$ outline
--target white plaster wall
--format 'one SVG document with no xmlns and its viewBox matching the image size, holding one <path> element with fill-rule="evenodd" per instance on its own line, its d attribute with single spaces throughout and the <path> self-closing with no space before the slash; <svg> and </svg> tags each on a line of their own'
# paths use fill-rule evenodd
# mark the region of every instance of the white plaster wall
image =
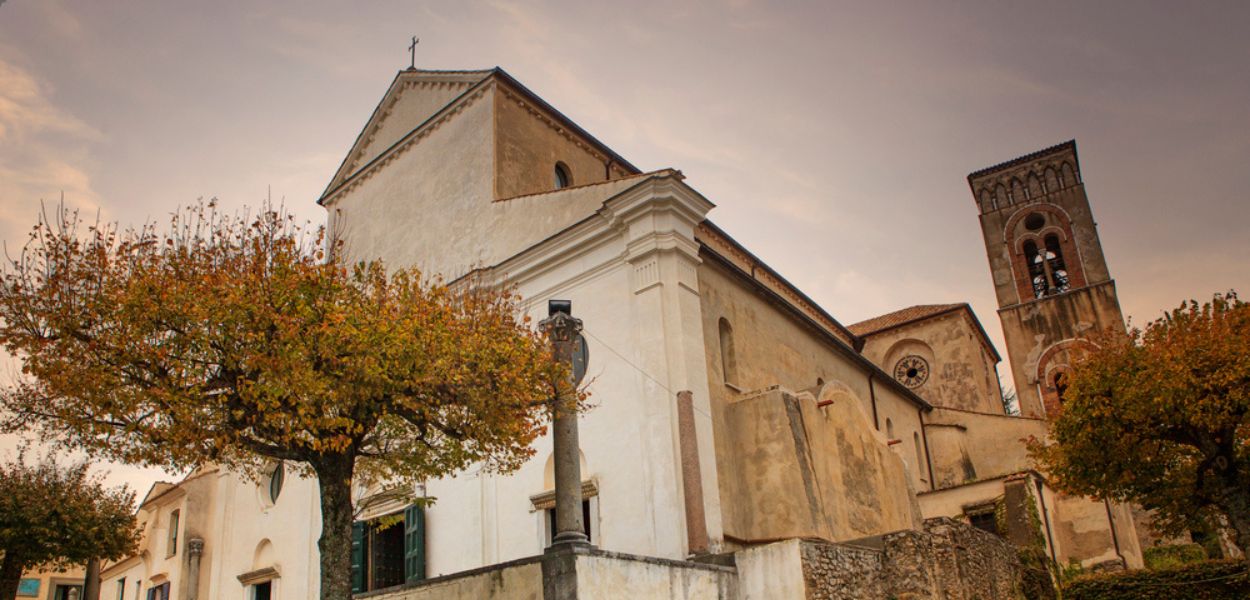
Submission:
<svg viewBox="0 0 1250 600">
<path fill-rule="evenodd" d="M 320 513 L 316 480 L 298 477 L 288 466 L 283 488 L 276 502 L 269 506 L 262 499 L 267 490 L 237 474 L 221 471 L 214 475 L 218 501 L 213 503 L 201 566 L 201 577 L 209 580 L 208 594 L 200 596 L 206 600 L 248 600 L 247 591 L 236 577 L 260 568 L 275 567 L 280 575 L 274 582 L 275 598 L 290 600 L 316 597 L 319 592 L 319 565 L 316 544 L 320 534 Z M 258 547 L 266 539 L 272 544 L 274 564 L 258 564 L 254 561 Z"/>
<path fill-rule="evenodd" d="M 128 567 L 120 569 L 116 568 L 107 569 L 102 573 L 101 598 L 123 600 L 141 600 L 146 591 L 136 592 L 136 582 L 144 581 L 146 577 L 146 571 L 142 562 L 136 561 Z M 117 593 L 118 581 L 124 577 L 124 594 L 118 598 Z"/>
<path fill-rule="evenodd" d="M 727 600 L 733 597 L 734 575 L 731 571 L 681 566 L 606 556 L 578 556 L 576 560 L 578 598 L 589 600 L 612 600 L 623 598 L 678 600 Z"/>
<path fill-rule="evenodd" d="M 800 540 L 787 540 L 785 541 L 738 551 L 735 555 L 738 577 L 738 591 L 740 600 L 804 600 L 806 596 L 806 588 L 802 571 Z"/>
<path fill-rule="evenodd" d="M 566 246 L 546 248 L 527 263 L 524 257 L 498 267 L 527 299 L 526 311 L 536 321 L 546 317 L 548 298 L 572 299 L 574 315 L 584 320 L 591 359 L 587 378 L 594 408 L 580 418 L 581 448 L 587 462 L 583 479 L 595 479 L 599 487 L 596 544 L 608 550 L 671 558 L 685 558 L 685 527 L 676 449 L 675 392 L 687 388 L 706 398 L 704 380 L 701 330 L 689 328 L 698 324 L 697 302 L 681 302 L 692 286 L 681 283 L 679 266 L 662 264 L 690 258 L 645 255 L 642 260 L 656 259 L 656 281 L 640 280 L 635 266 L 624 260 L 628 250 L 628 233 L 609 228 L 605 221 L 590 223 L 565 237 Z M 469 473 L 428 483 L 427 492 L 439 499 L 426 515 L 429 531 L 428 572 L 433 577 L 542 552 L 542 515 L 533 511 L 529 497 L 544 491 L 544 467 L 552 448 L 547 436 L 535 442 L 535 456 L 516 473 L 504 476 Z M 709 432 L 705 478 L 715 477 Z M 695 343 L 684 344 L 683 335 Z"/>
<path fill-rule="evenodd" d="M 330 224 L 347 242 L 347 252 L 352 259 L 383 259 L 388 265 L 418 268 L 428 274 L 441 274 L 451 280 L 475 268 L 494 265 L 595 213 L 607 196 L 638 183 L 640 178 L 629 178 L 589 187 L 572 189 L 556 194 L 539 194 L 495 203 L 493 187 L 494 166 L 493 103 L 494 86 L 488 85 L 459 111 L 402 151 L 384 159 L 381 166 L 361 173 L 358 184 L 352 184 L 326 201 Z"/>
</svg>

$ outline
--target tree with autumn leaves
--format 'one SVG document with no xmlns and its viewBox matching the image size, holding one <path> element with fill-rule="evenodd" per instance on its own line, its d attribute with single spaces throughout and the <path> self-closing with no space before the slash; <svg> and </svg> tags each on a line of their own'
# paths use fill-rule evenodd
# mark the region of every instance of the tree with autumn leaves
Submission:
<svg viewBox="0 0 1250 600">
<path fill-rule="evenodd" d="M 11 258 L 0 283 L 0 342 L 20 360 L 23 377 L 1 397 L 9 429 L 35 429 L 66 446 L 123 462 L 183 470 L 214 462 L 252 475 L 277 460 L 318 479 L 323 530 L 319 539 L 322 599 L 349 599 L 353 482 L 385 483 L 390 490 L 415 490 L 418 481 L 450 474 L 474 464 L 498 473 L 515 469 L 532 455 L 531 442 L 544 431 L 553 382 L 569 380 L 544 340 L 520 314 L 515 293 L 465 280 L 449 285 L 410 269 L 390 269 L 375 261 L 347 265 L 338 243 L 273 209 L 252 218 L 222 214 L 210 202 L 176 212 L 167 228 L 148 227 L 123 231 L 114 225 L 84 223 L 74 212 L 41 218 L 22 253 Z"/>
<path fill-rule="evenodd" d="M 0 464 L 0 600 L 14 600 L 23 572 L 38 567 L 57 569 L 83 564 L 91 560 L 116 560 L 133 551 L 141 534 L 133 511 L 134 493 L 126 489 L 105 487 L 99 474 L 91 474 L 87 463 L 63 464 L 50 455 L 36 461 L 27 461 L 25 452 L 6 464 Z"/>
<path fill-rule="evenodd" d="M 1032 441 L 1031 453 L 1064 491 L 1133 502 L 1157 512 L 1157 525 L 1165 532 L 1178 533 L 1223 520 L 1235 532 L 1236 542 L 1245 551 L 1250 551 L 1250 306 L 1231 292 L 1201 304 L 1191 300 L 1142 329 L 1131 329 L 1128 336 L 1109 333 L 1095 340 L 1098 347 L 1077 363 L 1070 375 L 1062 412 L 1052 423 L 1050 442 Z"/>
</svg>

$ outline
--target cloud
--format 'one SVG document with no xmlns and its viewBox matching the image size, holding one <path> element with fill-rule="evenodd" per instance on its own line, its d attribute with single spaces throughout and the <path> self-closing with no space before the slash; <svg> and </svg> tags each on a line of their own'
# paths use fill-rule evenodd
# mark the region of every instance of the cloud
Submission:
<svg viewBox="0 0 1250 600">
<path fill-rule="evenodd" d="M 101 204 L 85 165 L 91 163 L 87 146 L 104 139 L 100 132 L 83 121 L 56 106 L 49 98 L 47 86 L 20 67 L 0 58 L 0 238 L 14 240 L 32 223 L 38 201 L 58 199 L 63 192 L 69 205 L 87 211 L 97 211 Z"/>
</svg>

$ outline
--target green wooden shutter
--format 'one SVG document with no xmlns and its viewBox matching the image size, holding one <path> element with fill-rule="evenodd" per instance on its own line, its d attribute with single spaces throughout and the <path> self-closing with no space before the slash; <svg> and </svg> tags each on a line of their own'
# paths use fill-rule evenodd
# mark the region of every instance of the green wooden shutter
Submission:
<svg viewBox="0 0 1250 600">
<path fill-rule="evenodd" d="M 406 509 L 404 522 L 405 532 L 404 538 L 405 566 L 405 582 L 414 582 L 423 580 L 426 576 L 425 543 L 425 520 L 423 507 L 414 503 Z"/>
<path fill-rule="evenodd" d="M 351 577 L 352 593 L 358 593 L 366 591 L 365 545 L 366 523 L 362 522 L 354 522 L 352 526 L 351 551 Z"/>
</svg>

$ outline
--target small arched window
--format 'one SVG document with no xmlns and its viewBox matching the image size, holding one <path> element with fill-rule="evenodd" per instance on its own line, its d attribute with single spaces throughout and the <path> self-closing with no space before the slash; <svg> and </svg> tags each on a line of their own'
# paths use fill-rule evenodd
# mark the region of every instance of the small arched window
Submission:
<svg viewBox="0 0 1250 600">
<path fill-rule="evenodd" d="M 886 418 L 886 432 L 888 440 L 895 440 L 894 429 L 892 421 L 890 418 Z"/>
<path fill-rule="evenodd" d="M 719 319 L 719 338 L 722 366 L 722 372 L 725 383 L 732 385 L 738 385 L 736 357 L 733 336 L 733 330 L 726 318 Z"/>
<path fill-rule="evenodd" d="M 572 179 L 568 166 L 561 162 L 557 162 L 554 168 L 554 185 L 555 189 L 561 189 L 569 187 L 572 185 Z"/>
</svg>

